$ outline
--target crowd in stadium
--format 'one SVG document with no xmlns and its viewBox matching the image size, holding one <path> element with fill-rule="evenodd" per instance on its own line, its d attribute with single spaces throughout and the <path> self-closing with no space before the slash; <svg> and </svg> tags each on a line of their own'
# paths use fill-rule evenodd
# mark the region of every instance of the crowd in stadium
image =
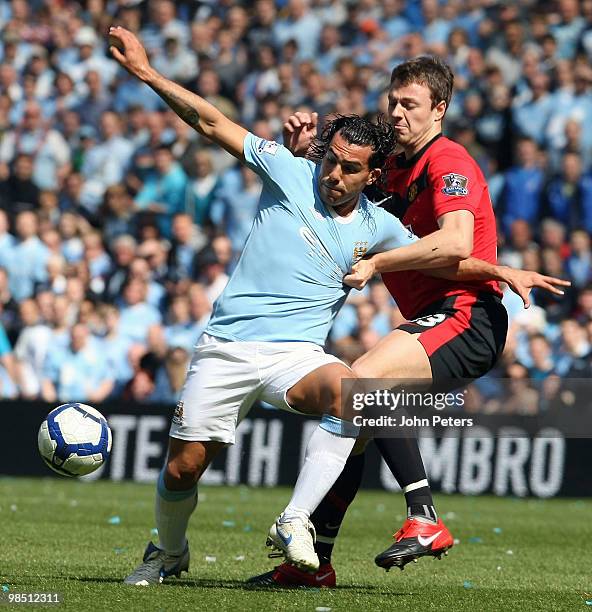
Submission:
<svg viewBox="0 0 592 612">
<path fill-rule="evenodd" d="M 512 322 L 506 352 L 494 375 L 536 381 L 591 376 L 592 310 L 592 0 L 498 2 L 493 0 L 356 0 L 210 1 L 132 0 L 12 0 L 0 7 L 0 397 L 99 402 L 115 396 L 145 402 L 174 402 L 178 396 L 192 348 L 237 261 L 254 216 L 261 187 L 256 175 L 190 129 L 151 90 L 127 74 L 109 56 L 106 33 L 110 25 L 122 25 L 139 34 L 157 71 L 195 91 L 261 137 L 280 141 L 283 122 L 296 110 L 365 115 L 384 110 L 390 71 L 399 62 L 425 53 L 445 57 L 455 71 L 455 92 L 445 120 L 445 133 L 465 146 L 487 176 L 498 221 L 500 262 L 572 280 L 572 286 L 562 298 L 536 292 L 533 306 L 525 312 L 519 298 L 506 290 L 504 300 Z M 363 292 L 353 292 L 334 325 L 328 349 L 351 363 L 402 320 L 384 285 L 377 281 Z"/>
</svg>

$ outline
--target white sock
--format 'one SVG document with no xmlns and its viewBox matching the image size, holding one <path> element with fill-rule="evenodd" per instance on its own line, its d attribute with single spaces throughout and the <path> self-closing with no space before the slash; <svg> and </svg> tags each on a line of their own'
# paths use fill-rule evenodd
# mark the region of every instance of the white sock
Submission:
<svg viewBox="0 0 592 612">
<path fill-rule="evenodd" d="M 181 555 L 187 545 L 186 532 L 189 519 L 197 504 L 197 485 L 186 491 L 171 491 L 166 488 L 164 481 L 164 468 L 158 479 L 155 510 L 157 528 L 158 528 L 160 548 L 172 555 Z"/>
<path fill-rule="evenodd" d="M 306 521 L 314 511 L 331 488 L 341 473 L 354 445 L 358 429 L 350 423 L 334 417 L 330 417 L 326 415 L 311 436 L 306 449 L 305 461 L 301 469 L 290 501 L 283 514 L 284 519 L 296 518 Z"/>
</svg>

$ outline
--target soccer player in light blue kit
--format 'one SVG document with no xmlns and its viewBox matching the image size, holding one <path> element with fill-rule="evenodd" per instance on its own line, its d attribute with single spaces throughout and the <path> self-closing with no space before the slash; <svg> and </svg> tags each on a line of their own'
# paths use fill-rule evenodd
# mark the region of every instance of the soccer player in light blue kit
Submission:
<svg viewBox="0 0 592 612">
<path fill-rule="evenodd" d="M 197 501 L 197 482 L 217 451 L 234 442 L 236 426 L 258 399 L 294 412 L 323 415 L 307 446 L 305 460 L 289 504 L 271 528 L 267 542 L 299 568 L 315 572 L 320 562 L 314 550 L 314 529 L 308 518 L 341 473 L 359 430 L 342 416 L 341 380 L 356 378 L 348 366 L 322 349 L 334 318 L 350 290 L 342 282 L 354 263 L 368 253 L 400 247 L 407 250 L 410 262 L 429 262 L 430 267 L 442 267 L 459 261 L 440 258 L 408 232 L 395 217 L 370 203 L 361 191 L 380 177 L 380 168 L 395 144 L 392 130 L 384 121 L 372 123 L 359 117 L 341 117 L 329 124 L 320 142 L 322 161 L 319 165 L 291 154 L 284 146 L 258 138 L 230 120 L 205 100 L 164 78 L 150 66 L 143 47 L 132 33 L 119 27 L 110 29 L 111 52 L 123 67 L 154 89 L 182 119 L 256 171 L 263 180 L 263 189 L 256 219 L 236 269 L 215 307 L 209 324 L 195 348 L 183 392 L 171 426 L 168 457 L 157 486 L 156 515 L 161 547 L 149 543 L 140 566 L 124 581 L 129 584 L 148 585 L 188 569 L 189 557 L 186 528 Z"/>
</svg>

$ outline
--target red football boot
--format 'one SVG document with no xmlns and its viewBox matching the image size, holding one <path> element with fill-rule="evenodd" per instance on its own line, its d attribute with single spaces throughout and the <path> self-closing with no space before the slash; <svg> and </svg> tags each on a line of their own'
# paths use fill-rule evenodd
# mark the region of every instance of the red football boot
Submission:
<svg viewBox="0 0 592 612">
<path fill-rule="evenodd" d="M 447 554 L 447 552 L 454 544 L 453 537 L 442 521 L 438 519 L 437 523 L 420 517 L 410 517 L 405 522 L 401 529 L 394 534 L 395 541 L 390 547 L 375 558 L 375 563 L 388 571 L 391 567 L 396 566 L 403 570 L 406 564 L 419 558 L 428 555 L 440 559 L 442 554 Z"/>
<path fill-rule="evenodd" d="M 250 578 L 245 583 L 251 586 L 297 588 L 310 587 L 317 588 L 322 587 L 331 588 L 336 586 L 336 576 L 335 571 L 330 563 L 321 565 L 316 573 L 309 573 L 301 570 L 287 563 L 283 563 L 270 571 Z"/>
</svg>

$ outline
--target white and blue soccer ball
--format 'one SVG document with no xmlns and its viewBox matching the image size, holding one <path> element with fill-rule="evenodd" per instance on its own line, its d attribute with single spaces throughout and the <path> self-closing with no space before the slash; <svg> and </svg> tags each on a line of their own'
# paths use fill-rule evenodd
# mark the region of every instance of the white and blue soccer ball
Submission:
<svg viewBox="0 0 592 612">
<path fill-rule="evenodd" d="M 41 425 L 38 435 L 38 445 L 39 451 L 45 463 L 53 470 L 61 475 L 74 477 L 86 475 L 98 469 L 105 461 L 110 453 L 112 442 L 112 434 L 105 417 L 97 410 L 87 405 L 79 403 L 68 403 L 60 406 L 51 411 Z"/>
</svg>

